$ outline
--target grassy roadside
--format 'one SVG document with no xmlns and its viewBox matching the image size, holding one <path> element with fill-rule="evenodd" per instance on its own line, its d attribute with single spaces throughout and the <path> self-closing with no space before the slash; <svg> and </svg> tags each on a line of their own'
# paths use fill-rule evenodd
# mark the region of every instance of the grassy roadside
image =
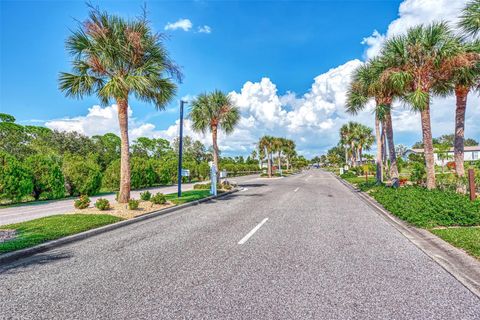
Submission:
<svg viewBox="0 0 480 320">
<path fill-rule="evenodd" d="M 375 185 L 374 179 L 366 183 L 364 179 L 360 181 L 362 177 L 343 177 L 344 180 L 366 192 L 371 196 L 392 214 L 417 227 L 426 229 L 453 245 L 464 250 L 471 255 L 480 260 L 480 198 L 472 202 L 465 196 L 453 192 L 437 190 L 430 190 L 420 187 L 411 186 L 395 189 L 383 186 Z"/>
<path fill-rule="evenodd" d="M 90 215 L 92 214 L 68 214 L 64 215 L 57 215 L 36 219 L 30 221 L 1 226 L 0 229 L 17 230 L 17 236 L 15 239 L 0 243 L 0 253 L 4 253 L 31 247 L 42 243 L 48 241 L 57 239 L 85 231 L 91 229 L 117 222 L 122 220 L 121 218 L 106 214 Z"/>
<path fill-rule="evenodd" d="M 10 240 L 0 243 L 0 254 L 31 247 L 46 242 L 110 224 L 123 220 L 122 218 L 109 214 L 102 214 L 99 210 L 99 214 L 69 214 L 55 215 L 9 225 L 0 226 L 0 230 L 16 230 L 17 234 L 15 239 Z M 191 190 L 182 192 L 182 197 L 178 198 L 176 193 L 173 193 L 165 195 L 167 200 L 177 205 L 199 200 L 210 196 L 210 190 Z"/>
</svg>

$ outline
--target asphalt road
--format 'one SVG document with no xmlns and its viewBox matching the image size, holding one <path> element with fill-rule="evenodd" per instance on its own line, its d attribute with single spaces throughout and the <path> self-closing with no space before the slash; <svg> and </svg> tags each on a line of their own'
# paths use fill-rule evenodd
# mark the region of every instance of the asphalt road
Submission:
<svg viewBox="0 0 480 320">
<path fill-rule="evenodd" d="M 228 197 L 128 226 L 0 267 L 0 319 L 343 319 L 480 319 L 480 300 L 448 273 L 415 246 L 335 178 L 318 170 L 311 171 L 284 179 L 259 179 L 244 185 L 248 190 L 236 193 Z"/>
<path fill-rule="evenodd" d="M 34 202 L 25 204 L 2 208 L 0 208 L 0 226 L 3 225 L 20 222 L 57 214 L 61 214 L 74 211 L 75 209 L 73 205 L 74 199 L 70 198 L 71 199 Z M 140 193 L 148 190 L 153 193 L 160 192 L 165 194 L 177 192 L 177 185 L 173 186 L 167 186 L 144 189 L 131 192 L 131 198 L 140 199 Z M 246 176 L 229 178 L 230 181 L 239 183 L 249 181 L 258 177 L 258 175 L 250 175 Z M 115 194 L 107 194 L 109 195 L 95 196 L 90 197 L 92 206 L 98 198 L 104 198 L 110 201 L 115 201 Z M 182 190 L 185 191 L 192 190 L 194 183 L 186 183 L 182 185 Z"/>
</svg>

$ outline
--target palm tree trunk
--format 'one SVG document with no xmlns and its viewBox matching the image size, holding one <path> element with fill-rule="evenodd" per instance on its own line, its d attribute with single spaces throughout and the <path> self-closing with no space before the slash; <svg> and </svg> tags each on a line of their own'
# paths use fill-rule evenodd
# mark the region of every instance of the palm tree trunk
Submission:
<svg viewBox="0 0 480 320">
<path fill-rule="evenodd" d="M 436 186 L 435 170 L 434 153 L 432 137 L 431 125 L 430 114 L 430 107 L 428 103 L 427 105 L 421 112 L 422 133 L 423 137 L 424 151 L 426 165 L 427 181 L 427 189 L 434 189 Z"/>
<path fill-rule="evenodd" d="M 363 146 L 359 145 L 358 150 L 358 157 L 360 165 L 363 165 L 362 152 L 362 147 Z"/>
<path fill-rule="evenodd" d="M 289 163 L 289 158 L 287 155 L 286 160 L 286 170 L 289 171 L 289 166 L 290 168 Z"/>
<path fill-rule="evenodd" d="M 393 127 L 391 113 L 389 110 L 385 115 L 387 117 L 385 118 L 386 128 L 387 142 L 389 151 L 390 169 L 390 177 L 392 181 L 392 187 L 399 187 L 399 176 L 395 149 L 393 133 Z"/>
<path fill-rule="evenodd" d="M 356 167 L 355 151 L 356 149 L 353 142 L 351 144 L 351 155 L 352 163 L 352 167 Z"/>
<path fill-rule="evenodd" d="M 278 159 L 279 169 L 280 175 L 282 171 L 281 166 L 281 151 L 279 151 L 278 154 Z"/>
<path fill-rule="evenodd" d="M 456 98 L 455 130 L 454 147 L 454 154 L 456 173 L 460 177 L 465 175 L 464 162 L 464 138 L 465 116 L 467 100 L 469 90 L 465 87 L 461 86 L 456 88 L 455 92 Z"/>
<path fill-rule="evenodd" d="M 267 158 L 268 164 L 267 162 L 268 172 L 268 177 L 271 178 L 272 176 L 272 161 L 271 154 L 269 151 L 267 154 Z"/>
<path fill-rule="evenodd" d="M 213 155 L 213 162 L 216 170 L 216 174 L 217 184 L 220 180 L 219 174 L 218 157 L 218 146 L 217 142 L 218 130 L 217 126 L 212 126 L 211 131 L 212 131 L 212 135 Z"/>
<path fill-rule="evenodd" d="M 375 120 L 375 125 L 376 143 L 377 147 L 376 160 L 376 180 L 377 184 L 381 184 L 383 180 L 383 168 L 382 155 L 383 149 L 381 133 L 380 128 L 380 121 L 376 115 Z"/>
<path fill-rule="evenodd" d="M 127 203 L 130 199 L 130 173 L 129 150 L 128 123 L 128 101 L 125 99 L 117 99 L 118 113 L 119 124 L 121 140 L 121 155 L 120 178 L 120 188 L 118 197 L 117 201 L 120 203 Z"/>
</svg>

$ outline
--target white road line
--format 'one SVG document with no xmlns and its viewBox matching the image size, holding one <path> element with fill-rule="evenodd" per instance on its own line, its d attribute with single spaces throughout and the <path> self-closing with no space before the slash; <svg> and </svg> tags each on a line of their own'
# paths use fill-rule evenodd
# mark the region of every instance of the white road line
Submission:
<svg viewBox="0 0 480 320">
<path fill-rule="evenodd" d="M 269 219 L 267 218 L 266 218 L 261 222 L 254 228 L 243 238 L 237 243 L 240 245 L 241 245 L 245 243 L 254 233 L 260 229 L 260 227 Z"/>
<path fill-rule="evenodd" d="M 293 191 L 296 192 L 299 190 L 299 187 L 298 187 Z"/>
<path fill-rule="evenodd" d="M 248 188 L 243 188 L 239 191 L 243 192 L 249 190 Z"/>
</svg>

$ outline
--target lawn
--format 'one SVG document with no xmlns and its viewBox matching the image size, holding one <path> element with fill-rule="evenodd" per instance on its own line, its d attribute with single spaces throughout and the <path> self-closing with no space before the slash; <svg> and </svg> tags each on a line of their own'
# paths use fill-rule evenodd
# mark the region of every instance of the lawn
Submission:
<svg viewBox="0 0 480 320">
<path fill-rule="evenodd" d="M 210 196 L 210 190 L 208 189 L 206 190 L 194 190 L 186 191 L 182 192 L 182 197 L 178 198 L 176 193 L 169 194 L 165 195 L 167 200 L 172 202 L 173 203 L 177 204 L 181 204 L 198 200 Z"/>
<path fill-rule="evenodd" d="M 431 232 L 448 242 L 457 247 L 460 247 L 473 256 L 480 259 L 480 227 L 462 227 L 464 228 L 459 228 L 437 229 L 431 230 Z"/>
<path fill-rule="evenodd" d="M 66 215 L 57 215 L 36 219 L 30 221 L 1 226 L 0 229 L 17 230 L 17 238 L 6 242 L 0 243 L 0 253 L 4 253 L 30 247 L 52 240 L 82 232 L 91 229 L 117 222 L 123 219 L 111 215 L 103 214 L 94 215 L 92 214 L 70 214 Z"/>
</svg>

